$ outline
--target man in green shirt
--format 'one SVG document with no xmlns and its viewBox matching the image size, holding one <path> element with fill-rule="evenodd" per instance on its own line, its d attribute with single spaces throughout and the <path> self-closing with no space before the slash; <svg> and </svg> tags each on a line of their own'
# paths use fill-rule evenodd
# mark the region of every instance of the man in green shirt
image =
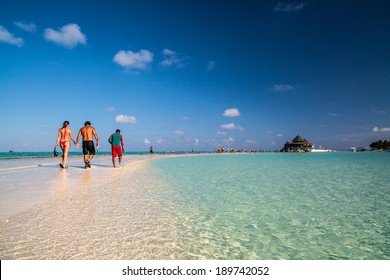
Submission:
<svg viewBox="0 0 390 280">
<path fill-rule="evenodd" d="M 120 166 L 122 158 L 122 154 L 124 153 L 124 140 L 121 134 L 119 129 L 117 129 L 116 132 L 111 135 L 108 140 L 112 147 L 112 158 L 113 166 L 115 169 L 116 165 L 115 159 L 117 155 L 118 157 L 119 166 Z"/>
</svg>

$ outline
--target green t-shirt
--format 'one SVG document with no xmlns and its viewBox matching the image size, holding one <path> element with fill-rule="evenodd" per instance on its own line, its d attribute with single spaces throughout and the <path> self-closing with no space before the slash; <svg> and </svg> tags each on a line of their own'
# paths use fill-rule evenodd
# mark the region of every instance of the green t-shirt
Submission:
<svg viewBox="0 0 390 280">
<path fill-rule="evenodd" d="M 113 133 L 110 137 L 108 141 L 114 146 L 119 146 L 123 145 L 123 139 L 121 134 L 117 133 Z"/>
</svg>

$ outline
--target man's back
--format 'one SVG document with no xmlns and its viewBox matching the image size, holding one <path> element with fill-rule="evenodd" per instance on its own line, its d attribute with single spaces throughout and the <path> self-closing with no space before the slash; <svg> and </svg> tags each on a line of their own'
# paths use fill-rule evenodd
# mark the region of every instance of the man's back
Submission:
<svg viewBox="0 0 390 280">
<path fill-rule="evenodd" d="M 86 126 L 82 128 L 81 127 L 80 131 L 83 138 L 83 141 L 91 141 L 93 140 L 94 128 L 90 126 Z"/>
<path fill-rule="evenodd" d="M 123 146 L 123 140 L 122 135 L 118 133 L 113 133 L 115 134 L 112 134 L 110 138 L 111 138 L 111 144 L 114 146 Z"/>
</svg>

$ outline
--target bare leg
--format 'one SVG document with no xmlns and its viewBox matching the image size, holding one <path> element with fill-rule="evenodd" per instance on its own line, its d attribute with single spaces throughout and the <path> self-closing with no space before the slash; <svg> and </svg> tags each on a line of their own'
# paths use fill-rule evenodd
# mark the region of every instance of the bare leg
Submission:
<svg viewBox="0 0 390 280">
<path fill-rule="evenodd" d="M 60 145 L 60 147 L 63 153 L 61 157 L 60 158 L 60 164 L 59 164 L 62 169 L 64 166 L 65 149 L 65 145 Z"/>
<path fill-rule="evenodd" d="M 89 158 L 91 157 L 87 154 L 85 155 L 84 156 L 85 168 L 90 168 L 91 167 L 89 163 Z"/>
<path fill-rule="evenodd" d="M 94 156 L 93 154 L 89 155 L 84 155 L 85 168 L 91 168 L 90 163 L 90 162 Z"/>
<path fill-rule="evenodd" d="M 121 164 L 122 156 L 121 158 L 119 155 L 118 159 L 119 163 L 119 167 Z"/>
<path fill-rule="evenodd" d="M 70 146 L 68 142 L 66 143 L 68 144 L 65 144 L 64 148 L 63 152 L 64 150 L 63 156 L 63 160 L 62 164 L 64 167 L 65 169 L 67 162 L 68 153 Z"/>
<path fill-rule="evenodd" d="M 116 167 L 115 162 L 115 157 L 112 157 L 113 167 L 115 168 Z"/>
</svg>

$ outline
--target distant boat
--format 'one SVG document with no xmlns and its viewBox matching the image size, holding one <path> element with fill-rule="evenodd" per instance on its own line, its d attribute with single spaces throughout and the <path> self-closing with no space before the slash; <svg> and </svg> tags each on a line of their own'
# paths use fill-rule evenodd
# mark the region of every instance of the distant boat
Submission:
<svg viewBox="0 0 390 280">
<path fill-rule="evenodd" d="M 13 153 L 14 152 L 12 148 L 8 150 L 10 151 L 8 152 Z"/>
<path fill-rule="evenodd" d="M 356 152 L 357 150 L 357 148 L 355 147 L 351 147 L 350 150 L 352 152 Z"/>
<path fill-rule="evenodd" d="M 333 150 L 325 148 L 322 148 L 321 144 L 318 149 L 315 149 L 313 144 L 311 151 L 310 149 L 311 152 L 320 153 L 329 152 L 333 152 Z"/>
<path fill-rule="evenodd" d="M 329 152 L 333 152 L 333 150 L 329 149 L 311 149 L 311 152 L 318 153 Z"/>
</svg>

